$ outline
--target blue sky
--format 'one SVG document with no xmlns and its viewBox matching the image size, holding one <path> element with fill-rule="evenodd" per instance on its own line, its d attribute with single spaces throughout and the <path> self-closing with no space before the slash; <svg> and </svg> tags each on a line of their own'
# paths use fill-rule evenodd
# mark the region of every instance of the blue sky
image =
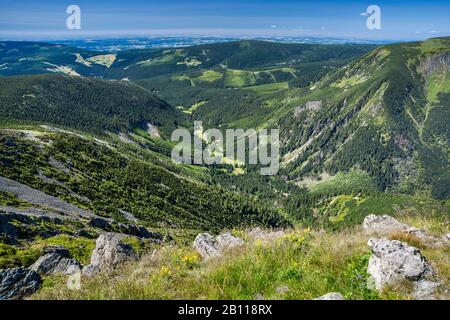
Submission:
<svg viewBox="0 0 450 320">
<path fill-rule="evenodd" d="M 127 36 L 168 36 L 173 35 L 216 36 L 315 36 L 385 40 L 408 40 L 450 35 L 450 0 L 408 1 L 368 1 L 294 0 L 241 0 L 219 1 L 211 0 L 164 0 L 129 0 L 125 1 L 113 0 L 106 1 L 98 0 L 38 0 L 34 1 L 14 0 L 0 0 L 0 39 L 58 39 Z M 378 30 L 369 30 L 366 26 L 366 16 L 360 15 L 373 3 L 381 8 L 382 29 Z M 81 8 L 81 30 L 66 30 L 66 8 L 74 3 Z"/>
</svg>

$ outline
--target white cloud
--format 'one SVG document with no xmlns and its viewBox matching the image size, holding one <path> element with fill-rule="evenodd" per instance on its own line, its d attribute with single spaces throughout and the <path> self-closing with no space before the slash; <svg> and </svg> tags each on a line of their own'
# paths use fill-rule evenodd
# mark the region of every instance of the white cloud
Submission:
<svg viewBox="0 0 450 320">
<path fill-rule="evenodd" d="M 271 28 L 277 28 L 279 26 L 275 25 L 271 25 Z"/>
<path fill-rule="evenodd" d="M 367 12 L 363 12 L 359 15 L 362 16 L 368 16 L 368 13 Z"/>
<path fill-rule="evenodd" d="M 434 34 L 438 33 L 440 32 L 436 30 L 432 30 L 430 31 L 429 32 L 429 33 Z"/>
</svg>

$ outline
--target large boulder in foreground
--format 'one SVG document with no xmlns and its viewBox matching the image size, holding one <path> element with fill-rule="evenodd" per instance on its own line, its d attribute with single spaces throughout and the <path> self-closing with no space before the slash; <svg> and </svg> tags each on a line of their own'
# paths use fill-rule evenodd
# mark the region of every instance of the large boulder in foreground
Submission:
<svg viewBox="0 0 450 320">
<path fill-rule="evenodd" d="M 41 283 L 41 279 L 39 275 L 34 271 L 21 267 L 17 268 L 0 270 L 0 300 L 13 300 L 20 299 L 37 291 Z"/>
<path fill-rule="evenodd" d="M 84 274 L 89 275 L 93 275 L 100 271 L 110 271 L 123 262 L 136 260 L 139 258 L 132 247 L 122 241 L 126 236 L 122 234 L 112 233 L 105 233 L 100 235 L 96 242 L 96 246 L 92 254 L 90 264 L 83 271 Z"/>
<path fill-rule="evenodd" d="M 423 230 L 416 228 L 400 222 L 394 218 L 388 215 L 380 215 L 380 216 L 371 214 L 365 217 L 363 224 L 363 228 L 366 234 L 373 236 L 385 237 L 389 237 L 398 233 L 404 233 L 402 234 L 413 236 L 418 239 L 424 244 L 431 247 L 443 246 L 443 240 L 436 237 L 427 233 Z"/>
<path fill-rule="evenodd" d="M 315 300 L 345 300 L 345 299 L 341 293 L 333 292 L 331 292 L 319 297 L 314 299 Z"/>
<path fill-rule="evenodd" d="M 225 250 L 243 245 L 244 242 L 239 238 L 235 237 L 228 233 L 222 234 L 216 237 L 214 237 L 207 233 L 202 233 L 197 236 L 194 242 L 193 246 L 199 253 L 203 258 L 207 258 L 216 257 L 220 256 Z"/>
<path fill-rule="evenodd" d="M 432 299 L 435 291 L 440 284 L 434 280 L 435 274 L 432 268 L 421 254 L 419 249 L 408 245 L 407 244 L 396 240 L 378 239 L 370 239 L 368 244 L 373 253 L 369 260 L 368 270 L 376 290 L 382 291 L 387 285 L 394 284 L 404 281 L 409 281 L 415 289 L 413 295 L 416 299 Z"/>
</svg>

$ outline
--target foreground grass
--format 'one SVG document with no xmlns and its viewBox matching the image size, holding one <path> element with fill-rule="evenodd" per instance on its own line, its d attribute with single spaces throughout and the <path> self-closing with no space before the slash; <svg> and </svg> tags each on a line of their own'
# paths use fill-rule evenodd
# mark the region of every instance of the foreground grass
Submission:
<svg viewBox="0 0 450 320">
<path fill-rule="evenodd" d="M 366 287 L 368 276 L 366 272 L 370 251 L 367 245 L 368 237 L 358 228 L 350 228 L 338 232 L 322 231 L 311 231 L 307 229 L 299 229 L 290 231 L 283 237 L 271 242 L 252 241 L 244 231 L 235 231 L 236 235 L 247 241 L 244 246 L 225 253 L 224 257 L 202 261 L 201 257 L 189 246 L 167 246 L 145 253 L 138 263 L 131 263 L 110 274 L 103 274 L 93 278 L 82 278 L 81 290 L 69 290 L 66 285 L 67 277 L 53 277 L 45 279 L 43 287 L 32 299 L 218 299 L 312 299 L 329 292 L 341 292 L 346 299 L 409 299 L 411 287 L 400 284 L 390 287 L 380 294 Z M 421 248 L 422 253 L 434 267 L 444 284 L 449 286 L 450 270 L 450 248 L 430 248 L 415 239 L 400 235 L 392 236 Z M 437 219 L 410 218 L 403 221 L 426 230 L 437 235 L 448 231 L 448 225 Z"/>
<path fill-rule="evenodd" d="M 272 243 L 250 242 L 243 247 L 227 253 L 221 258 L 203 262 L 195 251 L 189 247 L 166 247 L 144 256 L 139 263 L 128 265 L 110 275 L 102 275 L 92 279 L 82 278 L 82 290 L 70 290 L 66 287 L 64 278 L 52 278 L 46 279 L 44 286 L 33 298 L 38 299 L 263 299 L 311 299 L 332 291 L 340 291 L 347 299 L 372 299 L 379 298 L 377 294 L 366 287 L 366 271 L 369 254 L 365 237 L 358 231 L 349 231 L 338 234 L 325 234 L 313 233 L 303 230 L 297 230 Z"/>
</svg>

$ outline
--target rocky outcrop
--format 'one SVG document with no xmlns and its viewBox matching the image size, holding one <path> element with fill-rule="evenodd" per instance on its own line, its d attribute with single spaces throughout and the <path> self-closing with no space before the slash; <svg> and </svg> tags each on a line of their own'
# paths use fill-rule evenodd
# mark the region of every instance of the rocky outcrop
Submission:
<svg viewBox="0 0 450 320">
<path fill-rule="evenodd" d="M 43 248 L 43 253 L 46 254 L 53 254 L 51 253 L 57 254 L 63 257 L 68 257 L 70 256 L 70 252 L 66 247 L 57 245 L 51 245 Z"/>
<path fill-rule="evenodd" d="M 345 300 L 345 299 L 342 295 L 342 294 L 335 292 L 331 292 L 319 297 L 314 299 L 315 300 Z"/>
<path fill-rule="evenodd" d="M 444 53 L 434 54 L 429 56 L 420 63 L 420 69 L 426 79 L 436 72 L 441 73 L 447 73 L 450 69 L 450 53 L 446 52 Z"/>
<path fill-rule="evenodd" d="M 239 246 L 243 245 L 244 242 L 239 238 L 235 237 L 228 233 L 222 234 L 216 237 L 214 237 L 207 233 L 202 233 L 197 236 L 194 242 L 193 246 L 199 253 L 203 258 L 208 258 L 220 256 L 225 250 Z"/>
<path fill-rule="evenodd" d="M 420 298 L 427 299 L 432 298 L 434 292 L 439 285 L 435 280 L 435 274 L 432 268 L 421 254 L 419 249 L 415 248 L 397 240 L 377 239 L 371 238 L 368 243 L 373 253 L 369 260 L 368 271 L 371 277 L 370 281 L 376 290 L 382 291 L 387 285 L 399 283 L 401 281 L 409 281 L 415 289 L 413 295 L 416 298 Z"/>
<path fill-rule="evenodd" d="M 267 242 L 271 242 L 276 240 L 286 235 L 286 233 L 285 232 L 281 230 L 277 231 L 269 230 L 264 230 L 258 227 L 256 227 L 249 231 L 248 234 L 251 239 L 255 241 L 256 240 Z"/>
<path fill-rule="evenodd" d="M 91 257 L 90 265 L 83 269 L 83 273 L 86 275 L 91 276 L 100 271 L 110 271 L 123 262 L 136 260 L 139 258 L 131 246 L 122 241 L 126 236 L 122 234 L 112 233 L 105 233 L 100 235 L 96 242 L 96 246 Z"/>
<path fill-rule="evenodd" d="M 62 274 L 71 275 L 81 271 L 82 267 L 81 263 L 69 257 L 70 253 L 65 247 L 59 246 L 53 246 L 51 247 L 44 248 L 44 255 L 39 258 L 30 268 L 32 270 L 42 275 L 57 274 Z"/>
<path fill-rule="evenodd" d="M 80 230 L 76 232 L 72 235 L 76 237 L 81 237 L 91 239 L 97 238 L 95 237 L 97 236 L 85 230 Z"/>
<path fill-rule="evenodd" d="M 220 252 L 218 248 L 217 247 L 216 239 L 208 233 L 198 234 L 194 242 L 193 246 L 199 253 L 203 258 L 208 258 L 218 256 L 220 256 Z"/>
<path fill-rule="evenodd" d="M 54 196 L 49 195 L 43 192 L 16 181 L 0 176 L 0 191 L 9 192 L 13 194 L 18 198 L 40 207 L 44 207 L 55 211 L 64 213 L 64 218 L 72 218 L 78 220 L 82 217 L 89 218 L 95 216 L 94 213 L 84 209 L 79 208 L 72 204 L 64 201 Z"/>
<path fill-rule="evenodd" d="M 413 236 L 418 239 L 426 245 L 432 247 L 442 246 L 443 243 L 442 240 L 419 229 L 400 222 L 394 218 L 388 215 L 377 216 L 372 214 L 367 216 L 364 220 L 363 224 L 363 228 L 366 234 L 373 236 L 388 237 L 393 235 L 397 233 L 402 233 Z"/>
<path fill-rule="evenodd" d="M 322 107 L 322 101 L 308 101 L 310 102 L 306 102 L 305 106 L 300 106 L 295 108 L 294 113 L 294 118 L 298 118 L 301 113 L 307 111 L 317 111 L 321 109 Z"/>
<path fill-rule="evenodd" d="M 13 225 L 13 224 L 9 222 L 9 220 L 4 212 L 0 212 L 0 234 L 2 235 L 11 242 L 14 242 L 19 232 L 18 228 Z"/>
<path fill-rule="evenodd" d="M 159 130 L 157 126 L 150 124 L 152 123 L 147 123 L 147 131 L 150 135 L 151 137 L 156 138 L 160 138 L 161 136 Z"/>
<path fill-rule="evenodd" d="M 440 283 L 436 281 L 420 280 L 415 283 L 414 288 L 413 295 L 412 295 L 414 299 L 419 300 L 434 300 L 438 298 L 437 293 L 440 287 L 441 287 L 441 283 Z"/>
<path fill-rule="evenodd" d="M 363 224 L 363 228 L 366 234 L 371 235 L 388 236 L 396 232 L 408 230 L 409 226 L 400 222 L 391 216 L 385 215 L 380 216 L 371 214 L 365 217 Z"/>
<path fill-rule="evenodd" d="M 94 217 L 96 218 L 90 218 L 89 224 L 90 226 L 101 229 L 107 231 L 112 231 L 112 226 L 108 220 L 101 218 Z"/>
<path fill-rule="evenodd" d="M 36 272 L 22 267 L 9 269 L 0 270 L 0 300 L 7 300 L 20 299 L 37 291 L 41 283 L 41 278 Z"/>
<path fill-rule="evenodd" d="M 118 232 L 146 239 L 152 239 L 156 242 L 161 243 L 164 237 L 158 232 L 150 231 L 144 227 L 132 224 L 117 223 L 101 218 L 92 218 L 89 223 L 93 227 L 101 229 L 108 232 Z"/>
<path fill-rule="evenodd" d="M 144 227 L 131 224 L 119 224 L 119 228 L 120 232 L 121 232 L 141 238 L 148 239 L 153 239 L 153 241 L 157 243 L 161 243 L 163 239 L 163 236 L 158 232 L 151 231 Z"/>
<path fill-rule="evenodd" d="M 231 233 L 223 233 L 225 234 L 221 234 L 216 237 L 217 247 L 219 251 L 223 251 L 228 249 L 231 248 L 238 247 L 244 244 L 243 240 L 230 234 Z"/>
</svg>

